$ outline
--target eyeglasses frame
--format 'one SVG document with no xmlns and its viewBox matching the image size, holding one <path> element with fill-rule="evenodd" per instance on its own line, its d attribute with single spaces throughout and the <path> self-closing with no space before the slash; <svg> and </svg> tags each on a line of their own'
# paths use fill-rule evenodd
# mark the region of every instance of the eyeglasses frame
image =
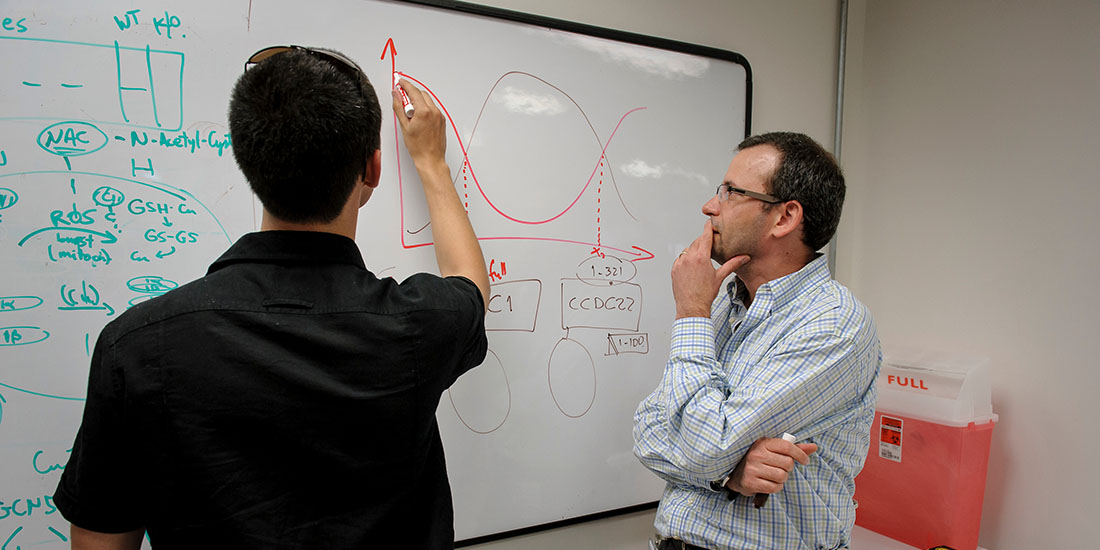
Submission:
<svg viewBox="0 0 1100 550">
<path fill-rule="evenodd" d="M 716 188 L 716 195 L 721 203 L 727 200 L 730 194 L 735 194 L 748 197 L 754 199 L 770 204 L 778 204 L 786 201 L 772 195 L 757 192 L 737 187 L 725 181 Z M 721 197 L 723 187 L 728 189 L 726 200 Z"/>
</svg>

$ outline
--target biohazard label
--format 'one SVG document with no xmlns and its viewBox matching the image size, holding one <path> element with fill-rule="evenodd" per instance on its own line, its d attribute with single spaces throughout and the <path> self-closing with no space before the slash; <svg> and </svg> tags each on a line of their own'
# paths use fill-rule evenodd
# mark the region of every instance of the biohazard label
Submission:
<svg viewBox="0 0 1100 550">
<path fill-rule="evenodd" d="M 885 416 L 881 416 L 880 429 L 879 456 L 882 458 L 894 461 L 900 463 L 902 458 L 902 442 L 903 420 L 898 418 Z"/>
</svg>

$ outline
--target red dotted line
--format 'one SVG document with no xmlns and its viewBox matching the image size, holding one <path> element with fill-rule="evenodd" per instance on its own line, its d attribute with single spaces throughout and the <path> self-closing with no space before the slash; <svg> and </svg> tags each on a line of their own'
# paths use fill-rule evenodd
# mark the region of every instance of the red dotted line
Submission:
<svg viewBox="0 0 1100 550">
<path fill-rule="evenodd" d="M 600 177 L 598 181 L 597 192 L 597 247 L 602 247 L 601 208 L 602 183 L 604 174 L 604 156 L 601 154 L 600 167 Z"/>
<path fill-rule="evenodd" d="M 464 201 L 464 207 L 468 215 L 469 210 L 468 189 L 468 182 L 467 173 L 468 159 L 463 164 L 462 171 L 463 179 Z"/>
</svg>

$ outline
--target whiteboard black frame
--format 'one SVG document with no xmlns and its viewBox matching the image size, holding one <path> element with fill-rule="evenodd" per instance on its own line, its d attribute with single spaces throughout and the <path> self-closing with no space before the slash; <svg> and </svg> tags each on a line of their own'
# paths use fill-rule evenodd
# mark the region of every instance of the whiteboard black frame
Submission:
<svg viewBox="0 0 1100 550">
<path fill-rule="evenodd" d="M 515 11 L 458 1 L 434 0 L 394 0 L 402 3 L 426 6 L 480 16 L 484 16 L 541 27 L 582 34 L 600 38 L 723 60 L 742 66 L 746 75 L 744 137 L 752 135 L 751 129 L 752 113 L 752 73 L 750 64 L 743 55 L 727 50 L 585 24 Z M 455 547 L 460 548 L 567 526 L 656 508 L 659 503 L 654 501 L 646 503 L 589 514 L 558 521 L 456 541 Z"/>
</svg>

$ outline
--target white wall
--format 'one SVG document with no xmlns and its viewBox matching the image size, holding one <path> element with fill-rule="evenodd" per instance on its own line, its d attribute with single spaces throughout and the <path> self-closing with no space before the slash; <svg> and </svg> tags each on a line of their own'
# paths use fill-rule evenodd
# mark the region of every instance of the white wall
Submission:
<svg viewBox="0 0 1100 550">
<path fill-rule="evenodd" d="M 1097 316 L 1100 306 L 1100 77 L 1100 3 L 1090 0 L 1049 2 L 954 0 L 874 0 L 853 3 L 843 152 L 849 178 L 860 191 L 846 213 L 838 274 L 874 312 L 885 347 L 911 345 L 992 358 L 994 411 L 1001 416 L 994 433 L 980 544 L 991 549 L 1097 547 L 1091 528 L 1100 481 L 1094 462 L 1100 448 L 1095 423 L 1100 417 Z"/>
</svg>

